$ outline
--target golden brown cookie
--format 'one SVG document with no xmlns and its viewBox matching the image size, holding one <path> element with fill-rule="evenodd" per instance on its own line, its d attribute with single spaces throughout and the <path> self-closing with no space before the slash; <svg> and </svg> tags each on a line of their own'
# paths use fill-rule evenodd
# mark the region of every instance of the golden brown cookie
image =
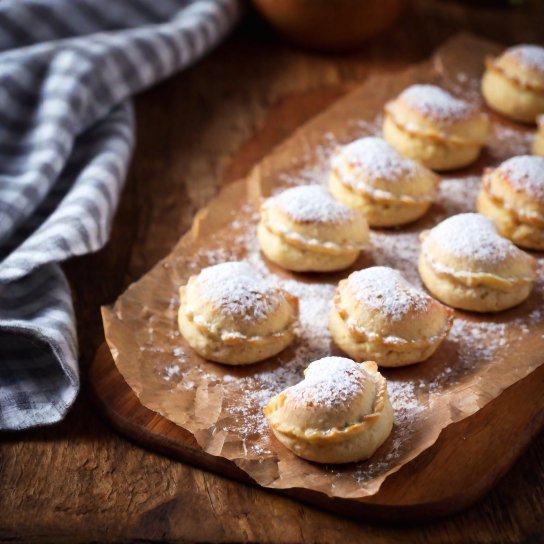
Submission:
<svg viewBox="0 0 544 544">
<path fill-rule="evenodd" d="M 507 49 L 499 57 L 486 59 L 486 69 L 482 81 L 482 93 L 486 101 L 491 108 L 512 119 L 525 122 L 535 122 L 538 115 L 544 113 L 544 48 L 536 45 L 517 45 Z"/>
<path fill-rule="evenodd" d="M 511 158 L 494 169 L 487 169 L 483 177 L 482 183 L 477 202 L 478 211 L 493 221 L 499 233 L 521 247 L 540 250 L 544 249 L 544 157 L 526 155 Z"/>
<path fill-rule="evenodd" d="M 509 241 L 498 234 L 493 223 L 483 215 L 472 213 L 465 213 L 450 217 L 428 231 L 424 231 L 421 236 L 422 240 L 418 269 L 422 280 L 427 288 L 436 298 L 455 308 L 480 312 L 497 312 L 518 305 L 529 296 L 536 278 L 536 260 Z"/>
<path fill-rule="evenodd" d="M 380 137 L 364 137 L 336 150 L 331 161 L 331 173 L 329 179 L 329 188 L 333 196 L 344 205 L 361 211 L 371 227 L 388 227 L 402 225 L 416 220 L 427 212 L 435 198 L 439 178 L 431 171 L 417 162 L 402 156 Z"/>
<path fill-rule="evenodd" d="M 304 380 L 274 396 L 264 410 L 274 434 L 280 442 L 298 456 L 311 461 L 322 463 L 344 463 L 361 461 L 370 458 L 389 436 L 393 425 L 393 410 L 388 397 L 386 380 L 378 371 L 374 362 L 356 363 L 348 359 L 339 357 L 326 357 L 310 364 L 306 370 Z"/>
<path fill-rule="evenodd" d="M 197 276 L 190 277 L 187 285 L 180 288 L 180 305 L 178 315 L 179 330 L 191 347 L 201 356 L 212 361 L 233 365 L 242 365 L 256 362 L 275 355 L 287 347 L 294 340 L 294 327 L 298 314 L 298 299 L 285 291 L 270 285 L 256 275 L 250 266 L 244 262 L 227 262 L 203 269 Z"/>
<path fill-rule="evenodd" d="M 359 211 L 350 209 L 335 201 L 323 187 L 316 185 L 307 185 L 292 188 L 267 199 L 261 207 L 261 218 L 258 228 L 258 238 L 262 252 L 272 261 L 289 270 L 296 271 L 328 272 L 342 269 L 350 266 L 357 258 L 361 250 L 368 247 L 368 223 Z"/>
<path fill-rule="evenodd" d="M 329 327 L 335 343 L 352 358 L 359 361 L 373 359 L 382 367 L 404 366 L 425 360 L 433 354 L 449 332 L 452 322 L 452 311 L 422 291 L 414 287 L 396 270 L 386 267 L 377 266 L 355 272 L 340 282 L 336 291 L 329 319 Z"/>
<path fill-rule="evenodd" d="M 463 167 L 475 161 L 488 138 L 489 126 L 487 116 L 475 106 L 452 95 L 447 91 L 434 85 L 416 84 L 406 89 L 395 99 L 386 104 L 383 130 L 385 139 L 398 151 L 405 156 L 415 160 L 434 170 L 448 170 Z"/>
</svg>

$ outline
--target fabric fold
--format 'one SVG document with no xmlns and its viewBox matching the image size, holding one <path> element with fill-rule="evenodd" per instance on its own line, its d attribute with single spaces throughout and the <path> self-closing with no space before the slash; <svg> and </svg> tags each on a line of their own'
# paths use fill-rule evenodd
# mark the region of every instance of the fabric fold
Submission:
<svg viewBox="0 0 544 544">
<path fill-rule="evenodd" d="M 239 0 L 115 0 L 8 0 L 0 4 L 0 130 L 0 358 L 0 429 L 19 429 L 59 421 L 75 398 L 79 385 L 75 323 L 69 287 L 57 262 L 100 249 L 107 241 L 134 145 L 134 122 L 129 97 L 195 62 L 222 39 L 240 16 Z"/>
</svg>

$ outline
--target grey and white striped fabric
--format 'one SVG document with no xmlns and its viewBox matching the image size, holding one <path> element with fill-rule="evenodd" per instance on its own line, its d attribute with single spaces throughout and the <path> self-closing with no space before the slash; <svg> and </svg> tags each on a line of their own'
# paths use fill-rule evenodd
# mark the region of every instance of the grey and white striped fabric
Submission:
<svg viewBox="0 0 544 544">
<path fill-rule="evenodd" d="M 239 16 L 239 0 L 5 0 L 0 3 L 0 429 L 21 429 L 60 421 L 77 395 L 79 384 L 75 322 L 69 287 L 58 262 L 100 249 L 107 240 L 135 140 L 130 96 L 196 61 L 227 33 Z"/>
</svg>

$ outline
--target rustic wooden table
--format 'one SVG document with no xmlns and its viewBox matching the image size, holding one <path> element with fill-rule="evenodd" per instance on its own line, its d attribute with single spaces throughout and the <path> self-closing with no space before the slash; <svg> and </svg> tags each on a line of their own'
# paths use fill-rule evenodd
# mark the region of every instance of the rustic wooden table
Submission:
<svg viewBox="0 0 544 544">
<path fill-rule="evenodd" d="M 196 66 L 137 98 L 138 147 L 109 245 L 96 255 L 71 261 L 66 267 L 76 298 L 82 356 L 83 391 L 66 420 L 55 427 L 3 435 L 0 451 L 0 542 L 180 542 L 184 541 L 363 542 L 544 542 L 544 436 L 540 436 L 493 492 L 483 501 L 467 512 L 428 525 L 388 527 L 344 519 L 280 496 L 219 477 L 144 450 L 115 435 L 97 413 L 86 392 L 85 371 L 103 337 L 98 307 L 112 302 L 120 292 L 166 254 L 191 223 L 193 214 L 217 192 L 219 185 L 242 175 L 263 151 L 283 139 L 292 129 L 372 72 L 398 69 L 427 57 L 438 44 L 461 29 L 507 43 L 540 41 L 544 22 L 544 3 L 537 0 L 524 9 L 504 10 L 473 8 L 445 1 L 415 0 L 412 10 L 388 33 L 357 54 L 339 56 L 308 53 L 288 47 L 250 17 L 224 45 Z M 300 107 L 297 118 L 282 116 L 282 102 L 298 100 Z M 265 122 L 272 110 L 275 123 Z"/>
</svg>

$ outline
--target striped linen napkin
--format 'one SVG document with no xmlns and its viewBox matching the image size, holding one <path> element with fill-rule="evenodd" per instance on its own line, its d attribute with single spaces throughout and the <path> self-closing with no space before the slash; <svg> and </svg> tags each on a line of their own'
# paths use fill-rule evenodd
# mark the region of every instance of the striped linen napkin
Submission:
<svg viewBox="0 0 544 544">
<path fill-rule="evenodd" d="M 239 18 L 239 0 L 5 0 L 0 3 L 0 429 L 20 429 L 52 423 L 62 419 L 79 390 L 78 353 L 74 313 L 68 284 L 59 264 L 63 260 L 100 249 L 107 240 L 134 143 L 134 130 L 130 96 L 194 62 L 216 44 Z"/>
</svg>

